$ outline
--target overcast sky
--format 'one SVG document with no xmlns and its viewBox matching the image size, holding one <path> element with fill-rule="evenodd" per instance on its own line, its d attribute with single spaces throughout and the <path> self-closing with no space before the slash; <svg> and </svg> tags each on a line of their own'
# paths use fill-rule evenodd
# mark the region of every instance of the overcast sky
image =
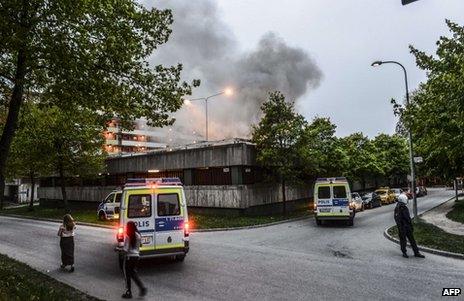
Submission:
<svg viewBox="0 0 464 301">
<path fill-rule="evenodd" d="M 265 33 L 274 32 L 290 46 L 304 49 L 312 58 L 323 73 L 323 77 L 318 88 L 306 91 L 298 103 L 298 109 L 306 118 L 310 119 L 317 115 L 330 118 L 338 126 L 337 135 L 344 136 L 354 132 L 361 131 L 372 137 L 381 132 L 390 133 L 394 132 L 396 122 L 389 102 L 391 98 L 402 99 L 404 95 L 404 84 L 401 70 L 396 65 L 386 65 L 375 68 L 370 67 L 371 62 L 378 59 L 399 61 L 404 64 L 408 71 L 411 90 L 417 87 L 418 83 L 425 80 L 425 73 L 417 68 L 413 56 L 409 53 L 408 45 L 412 44 L 418 48 L 432 53 L 435 49 L 435 43 L 439 36 L 448 34 L 445 23 L 445 17 L 464 25 L 464 0 L 421 0 L 403 7 L 400 0 L 265 0 L 217 0 L 219 13 L 224 23 L 228 26 L 242 51 L 252 51 Z"/>
</svg>

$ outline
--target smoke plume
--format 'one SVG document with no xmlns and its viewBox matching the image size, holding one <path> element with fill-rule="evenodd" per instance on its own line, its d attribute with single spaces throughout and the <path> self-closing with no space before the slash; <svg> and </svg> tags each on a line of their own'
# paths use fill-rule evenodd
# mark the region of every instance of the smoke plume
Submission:
<svg viewBox="0 0 464 301">
<path fill-rule="evenodd" d="M 222 20 L 216 4 L 213 0 L 194 1 L 176 0 L 156 1 L 156 7 L 172 9 L 174 17 L 173 32 L 168 42 L 160 47 L 151 59 L 153 65 L 161 64 L 168 65 L 182 63 L 184 67 L 183 74 L 184 80 L 201 79 L 201 86 L 193 91 L 192 98 L 203 97 L 222 91 L 227 87 L 233 88 L 233 96 L 219 96 L 211 99 L 208 103 L 209 129 L 209 140 L 216 140 L 235 137 L 246 138 L 250 136 L 250 125 L 259 122 L 261 104 L 266 100 L 269 92 L 278 90 L 285 94 L 288 101 L 296 101 L 310 89 L 314 89 L 319 85 L 322 75 L 317 65 L 304 50 L 287 45 L 283 39 L 273 33 L 264 33 L 254 50 L 247 52 L 240 51 L 238 43 L 229 27 Z M 172 143 L 204 140 L 205 124 L 205 114 L 204 101 L 195 101 L 174 114 L 176 121 L 171 130 L 161 129 Z"/>
</svg>

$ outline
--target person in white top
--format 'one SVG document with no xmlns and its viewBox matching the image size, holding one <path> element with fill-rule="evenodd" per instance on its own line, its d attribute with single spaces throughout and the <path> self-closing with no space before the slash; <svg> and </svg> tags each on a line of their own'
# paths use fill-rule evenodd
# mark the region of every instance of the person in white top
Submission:
<svg viewBox="0 0 464 301">
<path fill-rule="evenodd" d="M 60 238 L 61 260 L 61 268 L 64 269 L 68 266 L 71 266 L 69 272 L 74 272 L 74 236 L 75 224 L 74 220 L 70 214 L 66 214 L 63 218 L 63 224 L 59 228 L 58 235 Z"/>
<path fill-rule="evenodd" d="M 127 299 L 132 298 L 131 283 L 131 278 L 136 283 L 140 290 L 140 297 L 146 296 L 147 290 L 141 281 L 137 273 L 137 267 L 139 259 L 140 250 L 141 242 L 141 236 L 138 230 L 136 225 L 133 221 L 129 221 L 126 226 L 126 235 L 124 241 L 124 249 L 125 255 L 123 268 L 126 281 L 126 291 L 121 297 Z"/>
</svg>

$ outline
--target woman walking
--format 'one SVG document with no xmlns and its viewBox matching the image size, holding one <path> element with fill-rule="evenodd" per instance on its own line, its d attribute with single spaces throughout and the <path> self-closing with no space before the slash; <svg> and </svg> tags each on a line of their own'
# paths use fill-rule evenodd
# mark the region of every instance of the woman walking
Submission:
<svg viewBox="0 0 464 301">
<path fill-rule="evenodd" d="M 139 259 L 140 250 L 141 242 L 141 236 L 139 232 L 135 223 L 129 220 L 126 227 L 126 235 L 124 241 L 124 250 L 125 254 L 124 263 L 124 273 L 126 281 L 126 286 L 127 290 L 122 296 L 122 298 L 132 298 L 131 283 L 131 278 L 136 284 L 140 290 L 140 297 L 146 296 L 147 290 L 141 281 L 137 273 L 137 267 Z"/>
<path fill-rule="evenodd" d="M 75 222 L 70 214 L 66 214 L 63 218 L 63 223 L 60 227 L 58 232 L 58 236 L 60 236 L 61 260 L 61 268 L 64 269 L 68 266 L 71 266 L 69 272 L 74 272 L 74 238 Z"/>
</svg>

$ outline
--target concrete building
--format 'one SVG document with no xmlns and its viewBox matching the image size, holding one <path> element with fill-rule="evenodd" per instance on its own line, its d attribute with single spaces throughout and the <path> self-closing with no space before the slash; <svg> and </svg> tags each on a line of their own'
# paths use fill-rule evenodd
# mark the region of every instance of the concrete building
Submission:
<svg viewBox="0 0 464 301">
<path fill-rule="evenodd" d="M 93 180 L 79 179 L 73 179 L 74 186 L 68 187 L 68 195 L 71 200 L 90 202 L 98 202 L 108 193 L 117 187 L 123 185 L 127 178 L 168 177 L 179 177 L 185 186 L 188 207 L 199 209 L 226 209 L 239 212 L 268 212 L 280 209 L 282 198 L 281 188 L 278 184 L 265 182 L 263 170 L 256 164 L 256 153 L 255 146 L 247 140 L 234 139 L 210 143 L 198 143 L 175 148 L 156 150 L 143 154 L 139 153 L 107 158 L 107 174 Z M 39 197 L 44 200 L 61 199 L 61 193 L 57 183 L 58 179 L 52 177 L 42 179 L 39 191 Z M 312 182 L 304 187 L 288 187 L 286 191 L 290 209 L 293 204 L 302 203 L 306 204 L 312 193 Z"/>
</svg>

